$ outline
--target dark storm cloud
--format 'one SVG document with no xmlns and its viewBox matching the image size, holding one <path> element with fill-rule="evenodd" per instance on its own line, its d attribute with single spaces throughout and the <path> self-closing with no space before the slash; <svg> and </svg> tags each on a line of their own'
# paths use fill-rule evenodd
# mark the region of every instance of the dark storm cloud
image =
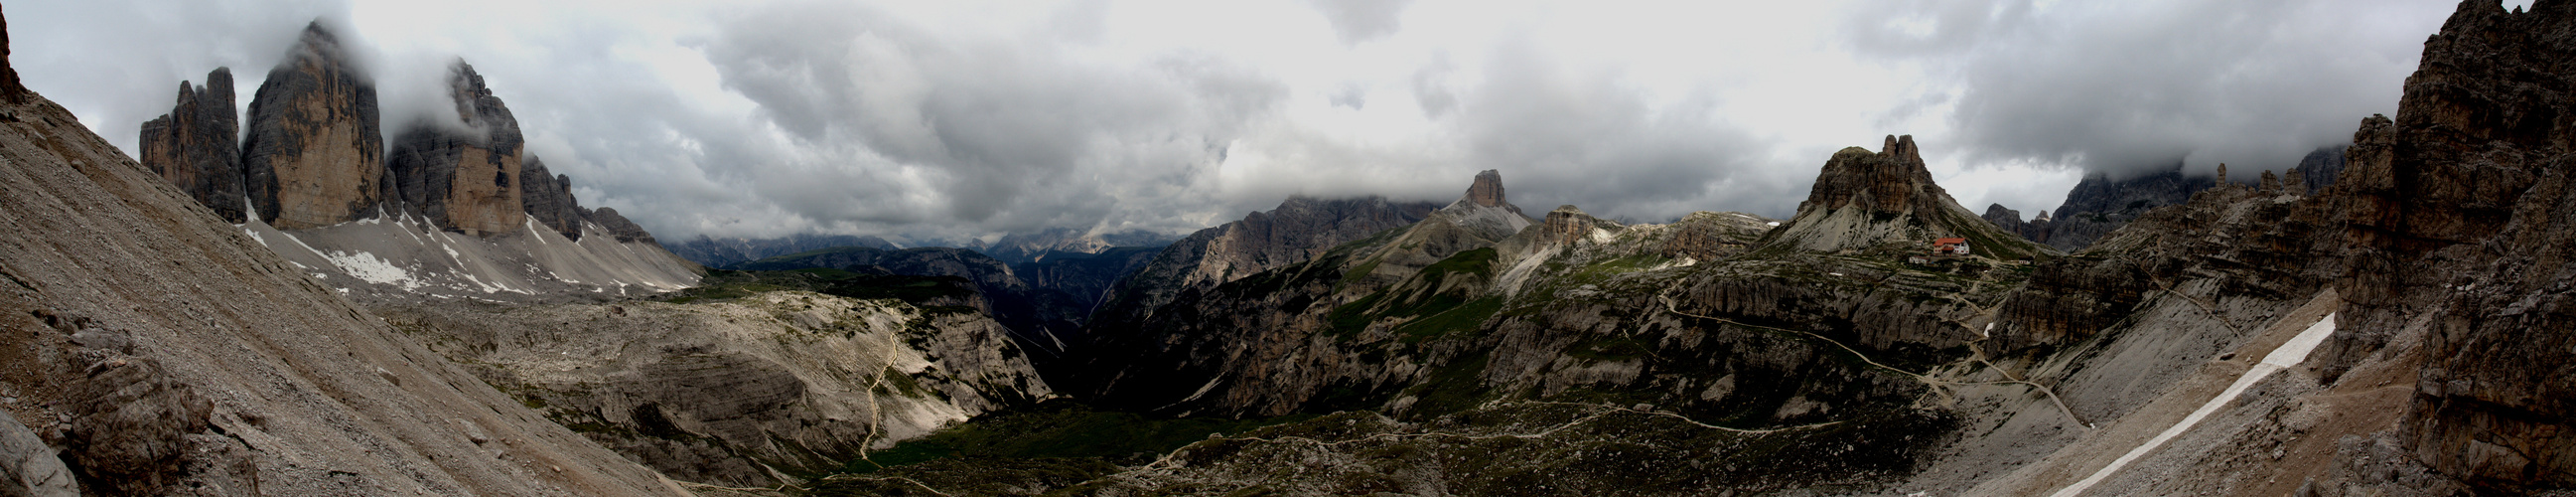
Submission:
<svg viewBox="0 0 2576 497">
<path fill-rule="evenodd" d="M 2287 168 L 2314 147 L 2345 142 L 2361 117 L 2393 111 L 2403 77 L 2411 71 L 2422 39 L 2393 33 L 2429 33 L 2449 9 L 2439 2 L 2344 2 L 2317 0 L 2250 2 L 2224 0 L 2136 3 L 2067 2 L 2037 9 L 2027 0 L 1975 1 L 1954 0 L 1877 6 L 1855 15 L 1847 26 L 1848 43 L 1863 53 L 1921 62 L 1933 76 L 1955 78 L 1956 85 L 1924 99 L 1955 103 L 1950 118 L 1966 158 L 1973 162 L 2029 162 L 2066 165 L 2120 174 L 2187 161 L 2194 170 L 2206 170 L 2220 162 L 2235 163 L 2237 172 Z"/>
<path fill-rule="evenodd" d="M 1128 195 L 1188 184 L 1197 169 L 1212 165 L 1220 148 L 1246 120 L 1269 110 L 1287 90 L 1254 72 L 1221 61 L 1172 56 L 1138 66 L 1081 65 L 1043 40 L 945 38 L 865 7 L 809 4 L 760 9 L 726 21 L 704 48 L 728 87 L 759 105 L 758 115 L 827 165 L 785 168 L 757 161 L 729 164 L 768 188 L 769 199 L 814 219 L 833 219 L 841 205 L 881 202 L 885 196 L 811 181 L 808 175 L 837 169 L 916 176 L 934 191 L 907 193 L 928 196 L 939 218 L 997 231 L 1095 223 L 1129 203 L 1150 204 L 1172 200 Z"/>
</svg>

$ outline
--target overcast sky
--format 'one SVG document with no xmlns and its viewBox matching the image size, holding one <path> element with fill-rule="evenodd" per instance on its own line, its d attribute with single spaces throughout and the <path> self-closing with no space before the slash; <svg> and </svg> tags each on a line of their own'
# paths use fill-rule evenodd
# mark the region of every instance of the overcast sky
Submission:
<svg viewBox="0 0 2576 497">
<path fill-rule="evenodd" d="M 384 98 L 387 132 L 441 103 L 444 62 L 462 56 L 519 117 L 532 153 L 571 178 L 583 205 L 614 207 L 666 239 L 821 232 L 954 239 L 1049 227 L 1186 232 L 1270 208 L 1291 194 L 1454 200 L 1478 170 L 1501 169 L 1513 202 L 1535 212 L 1570 203 L 1596 214 L 1656 222 L 1695 210 L 1738 210 L 1779 218 L 1796 208 L 1828 155 L 1845 146 L 1877 147 L 1885 134 L 1914 134 L 1940 183 L 1972 211 L 1997 202 L 2030 214 L 2055 207 L 2084 171 L 2127 172 L 2177 164 L 2203 172 L 2224 161 L 2242 177 L 2288 167 L 2313 148 L 2346 142 L 2362 117 L 2392 111 L 2424 41 L 2456 5 L 2432 0 L 1755 2 L 1442 0 L 711 1 L 235 1 L 40 0 L 7 5 L 14 62 L 29 87 L 72 109 L 87 125 L 132 153 L 139 124 L 170 109 L 178 82 L 230 65 L 242 108 L 306 22 L 319 18 L 359 46 Z"/>
</svg>

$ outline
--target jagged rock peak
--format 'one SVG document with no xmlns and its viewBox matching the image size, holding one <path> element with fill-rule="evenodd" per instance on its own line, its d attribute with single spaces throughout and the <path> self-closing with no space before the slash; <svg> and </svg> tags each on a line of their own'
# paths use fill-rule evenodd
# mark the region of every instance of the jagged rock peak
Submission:
<svg viewBox="0 0 2576 497">
<path fill-rule="evenodd" d="M 338 39 L 317 21 L 307 26 L 282 63 L 270 71 L 251 103 L 242 153 L 248 194 L 262 219 L 281 229 L 299 229 L 330 225 L 372 215 L 378 205 L 395 194 L 384 167 L 384 151 L 375 86 L 346 55 Z"/>
<path fill-rule="evenodd" d="M 1465 199 L 1478 205 L 1486 207 L 1499 207 L 1508 205 L 1505 193 L 1498 170 L 1489 169 L 1480 172 L 1475 176 L 1474 181 L 1465 194 Z"/>
<path fill-rule="evenodd" d="M 459 130 L 427 118 L 413 124 L 397 138 L 388 160 L 388 169 L 398 180 L 398 189 L 406 209 L 423 215 L 442 228 L 485 237 L 519 230 L 526 219 L 522 154 L 524 140 L 514 116 L 469 64 L 460 59 L 451 64 L 448 82 L 457 117 L 468 129 Z"/>
<path fill-rule="evenodd" d="M 1936 210 L 1940 203 L 1951 199 L 1935 184 L 1910 135 L 1885 137 L 1882 149 L 1875 154 L 1859 147 L 1850 147 L 1836 153 L 1827 164 L 1812 190 L 1809 199 L 1801 204 L 1800 211 L 1816 208 L 1834 210 L 1856 205 L 1873 212 L 1896 213 Z"/>
<path fill-rule="evenodd" d="M 1961 206 L 1933 181 L 1911 136 L 1889 136 L 1879 153 L 1853 146 L 1837 152 L 1825 164 L 1808 199 L 1801 203 L 1795 217 L 1764 236 L 1761 244 L 1804 251 L 1827 252 L 1873 251 L 1882 253 L 1913 252 L 1940 238 L 1964 237 L 1972 240 L 1980 256 L 2006 260 L 2048 252 Z"/>
<path fill-rule="evenodd" d="M 138 161 L 229 222 L 238 224 L 246 221 L 244 172 L 237 140 L 239 128 L 230 69 L 219 67 L 208 74 L 202 89 L 182 80 L 173 110 L 143 124 L 139 134 Z"/>
</svg>

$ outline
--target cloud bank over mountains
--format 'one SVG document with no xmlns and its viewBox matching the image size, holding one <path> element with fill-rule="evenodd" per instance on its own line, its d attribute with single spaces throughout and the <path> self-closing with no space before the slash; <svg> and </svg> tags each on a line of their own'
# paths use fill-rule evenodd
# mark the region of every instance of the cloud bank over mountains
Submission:
<svg viewBox="0 0 2576 497">
<path fill-rule="evenodd" d="M 456 56 L 473 63 L 519 116 L 533 154 L 574 179 L 583 204 L 612 206 L 665 238 L 833 233 L 950 240 L 1051 227 L 1180 232 L 1230 220 L 1294 194 L 1450 200 L 1476 170 L 1500 169 L 1524 205 L 1576 204 L 1596 214 L 1654 221 L 1701 209 L 1786 215 L 1832 151 L 1894 134 L 1915 134 L 1941 183 L 1967 204 L 2052 209 L 2082 171 L 2124 172 L 2185 162 L 2192 170 L 2285 168 L 2314 147 L 2343 141 L 2360 117 L 2387 112 L 2447 5 L 2399 0 L 2123 3 L 2014 1 L 1855 2 L 1746 7 L 1635 2 L 1285 0 L 1233 3 L 1085 0 L 1050 2 L 457 2 L 432 5 L 368 2 L 156 2 L 108 0 L 9 6 L 21 23 L 16 61 L 31 87 L 71 107 L 86 124 L 130 151 L 138 124 L 167 109 L 176 84 L 222 64 L 254 76 L 275 63 L 303 22 L 322 17 L 371 54 L 391 134 L 441 101 L 439 72 Z M 240 81 L 243 102 L 258 84 Z"/>
</svg>

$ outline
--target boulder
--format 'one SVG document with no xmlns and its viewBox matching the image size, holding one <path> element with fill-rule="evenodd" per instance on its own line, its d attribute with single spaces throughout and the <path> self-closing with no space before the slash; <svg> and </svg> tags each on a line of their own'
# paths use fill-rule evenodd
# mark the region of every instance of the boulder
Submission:
<svg viewBox="0 0 2576 497">
<path fill-rule="evenodd" d="M 48 446 L 41 437 L 7 413 L 0 411 L 0 496 L 57 497 L 71 497 L 80 495 L 78 483 L 52 447 Z"/>
</svg>

